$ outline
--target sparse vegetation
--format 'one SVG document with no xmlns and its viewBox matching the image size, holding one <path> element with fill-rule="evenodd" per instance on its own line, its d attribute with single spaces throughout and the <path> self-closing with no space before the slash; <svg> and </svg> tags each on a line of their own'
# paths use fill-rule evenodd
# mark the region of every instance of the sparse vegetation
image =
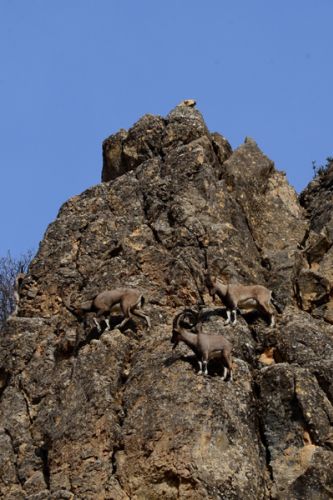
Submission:
<svg viewBox="0 0 333 500">
<path fill-rule="evenodd" d="M 333 162 L 333 157 L 330 157 L 330 156 L 326 158 L 326 164 L 324 165 L 317 165 L 316 161 L 314 160 L 312 161 L 313 177 L 314 178 L 318 176 L 320 177 L 324 175 Z"/>
</svg>

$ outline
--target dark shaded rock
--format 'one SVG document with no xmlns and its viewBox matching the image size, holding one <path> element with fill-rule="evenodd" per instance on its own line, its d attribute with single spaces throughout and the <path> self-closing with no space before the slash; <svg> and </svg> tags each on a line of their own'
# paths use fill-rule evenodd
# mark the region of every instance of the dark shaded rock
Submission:
<svg viewBox="0 0 333 500">
<path fill-rule="evenodd" d="M 220 134 L 216 132 L 211 134 L 213 148 L 218 159 L 220 165 L 222 166 L 226 160 L 230 157 L 232 153 L 232 149 L 230 144 L 225 137 Z"/>
<path fill-rule="evenodd" d="M 304 269 L 299 274 L 295 283 L 297 288 L 297 292 L 299 300 L 300 305 L 304 310 L 308 311 L 313 309 L 314 305 L 319 305 L 324 302 L 328 302 L 329 298 L 331 287 L 329 280 L 328 280 L 320 274 L 310 270 Z"/>
<path fill-rule="evenodd" d="M 332 209 L 333 195 L 333 163 L 329 162 L 327 169 L 315 178 L 304 191 L 300 194 L 300 202 L 305 209 L 309 222 L 309 228 L 307 236 L 303 242 L 304 252 L 306 256 L 310 267 L 320 278 L 321 282 L 328 282 L 327 287 L 332 291 L 333 281 L 333 213 Z M 326 304 L 318 304 L 319 307 L 313 312 L 318 316 L 333 324 L 333 301 L 329 290 L 324 301 Z"/>
<path fill-rule="evenodd" d="M 127 132 L 123 129 L 116 134 L 111 136 L 103 142 L 103 160 L 102 181 L 106 182 L 132 170 L 145 161 L 156 156 L 159 157 L 162 152 L 162 143 L 165 132 L 165 122 L 161 117 L 150 115 L 145 115 Z"/>
<path fill-rule="evenodd" d="M 310 500 L 325 500 L 331 498 L 333 494 L 332 458 L 330 452 L 316 448 L 308 447 L 305 451 L 305 460 L 309 461 L 309 467 L 304 472 L 299 475 L 291 485 L 289 491 L 289 495 L 293 498 L 300 500 L 306 498 Z"/>
<path fill-rule="evenodd" d="M 127 168 L 127 170 L 131 170 L 145 161 L 159 155 L 161 151 L 163 137 L 165 130 L 165 121 L 160 117 L 150 115 L 146 115 L 138 121 L 129 131 L 125 141 L 123 143 L 123 161 Z"/>
<path fill-rule="evenodd" d="M 325 233 L 321 232 L 319 234 L 313 231 L 310 231 L 306 239 L 306 246 L 303 251 L 311 268 L 317 268 L 316 263 L 317 264 L 321 261 L 332 245 L 332 242 Z"/>
<path fill-rule="evenodd" d="M 128 134 L 127 134 L 126 130 L 122 129 L 116 134 L 111 136 L 104 141 L 102 146 L 103 158 L 102 179 L 101 177 L 102 182 L 107 182 L 123 174 L 127 171 L 124 164 L 122 154 L 123 156 L 123 142 L 126 138 Z"/>
<path fill-rule="evenodd" d="M 310 229 L 319 233 L 324 227 L 329 228 L 332 232 L 332 213 L 331 209 L 333 200 L 333 162 L 330 162 L 326 171 L 321 174 L 316 176 L 315 178 L 300 195 L 300 203 L 306 210 L 310 219 Z M 333 235 L 331 232 L 329 236 L 332 241 L 333 239 Z"/>
</svg>

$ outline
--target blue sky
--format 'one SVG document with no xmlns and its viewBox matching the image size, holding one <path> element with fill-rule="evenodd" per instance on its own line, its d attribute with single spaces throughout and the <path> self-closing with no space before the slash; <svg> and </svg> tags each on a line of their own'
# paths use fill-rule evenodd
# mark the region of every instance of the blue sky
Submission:
<svg viewBox="0 0 333 500">
<path fill-rule="evenodd" d="M 47 226 L 54 219 L 63 202 L 100 181 L 102 161 L 101 145 L 104 138 L 122 128 L 128 128 L 145 113 L 165 115 L 184 98 L 195 98 L 210 130 L 222 133 L 236 149 L 247 135 L 253 137 L 262 149 L 286 175 L 298 192 L 312 179 L 312 159 L 320 164 L 333 155 L 332 132 L 333 46 L 332 42 L 333 0 L 167 0 L 0 0 L 0 206 L 1 220 L 0 257 L 10 250 L 15 257 L 32 248 L 36 250 Z"/>
</svg>

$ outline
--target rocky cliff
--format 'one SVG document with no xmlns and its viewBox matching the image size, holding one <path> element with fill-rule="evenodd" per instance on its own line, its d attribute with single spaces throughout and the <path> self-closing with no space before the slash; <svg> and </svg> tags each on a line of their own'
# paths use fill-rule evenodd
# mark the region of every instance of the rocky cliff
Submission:
<svg viewBox="0 0 333 500">
<path fill-rule="evenodd" d="M 328 499 L 333 497 L 333 305 L 331 291 L 333 280 L 333 176 L 330 170 L 313 181 L 298 201 L 295 191 L 251 138 L 234 151 L 222 135 L 209 132 L 201 114 L 194 107 L 177 106 L 166 118 L 146 114 L 129 131 L 122 130 L 104 141 L 102 183 L 67 201 L 48 229 L 22 286 L 18 316 L 10 318 L 0 340 L 0 491 L 5 499 L 228 499 Z M 234 345 L 234 382 L 222 382 L 219 367 L 211 363 L 209 377 L 197 376 L 197 362 L 185 344 L 171 351 L 172 318 L 185 307 L 202 305 L 204 333 L 224 334 Z M 206 269 L 231 282 L 259 283 L 273 289 L 281 308 L 276 327 L 271 329 L 263 318 L 252 314 L 240 316 L 236 326 L 224 326 L 225 314 L 223 304 L 212 304 L 203 282 Z M 65 305 L 83 303 L 102 290 L 124 285 L 141 289 L 146 298 L 145 310 L 151 316 L 151 331 L 137 318 L 124 329 L 98 332 L 90 314 L 77 318 Z M 113 326 L 122 319 L 120 313 L 114 312 Z"/>
</svg>

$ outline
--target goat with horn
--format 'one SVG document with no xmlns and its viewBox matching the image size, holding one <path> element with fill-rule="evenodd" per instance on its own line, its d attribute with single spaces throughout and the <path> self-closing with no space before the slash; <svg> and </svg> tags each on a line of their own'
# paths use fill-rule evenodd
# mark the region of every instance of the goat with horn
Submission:
<svg viewBox="0 0 333 500">
<path fill-rule="evenodd" d="M 201 323 L 196 324 L 197 333 L 191 332 L 180 326 L 180 324 L 184 317 L 185 313 L 183 311 L 174 318 L 171 342 L 173 345 L 173 349 L 175 349 L 180 341 L 184 342 L 195 354 L 197 358 L 199 366 L 199 374 L 204 373 L 204 375 L 208 375 L 208 370 L 207 366 L 210 359 L 219 357 L 223 363 L 223 373 L 222 380 L 226 379 L 229 372 L 229 380 L 232 381 L 232 355 L 231 357 L 232 346 L 230 342 L 221 335 L 210 335 L 202 333 L 202 327 Z"/>
<path fill-rule="evenodd" d="M 277 308 L 277 305 L 272 297 L 272 291 L 261 285 L 225 284 L 214 276 L 208 274 L 206 277 L 206 283 L 209 293 L 215 303 L 215 296 L 218 296 L 226 307 L 227 311 L 227 320 L 225 324 L 230 324 L 235 325 L 237 321 L 237 308 L 255 310 L 270 318 L 270 325 L 272 328 L 275 324 L 274 312 L 271 303 L 273 302 Z M 234 317 L 232 322 L 232 313 Z"/>
</svg>

